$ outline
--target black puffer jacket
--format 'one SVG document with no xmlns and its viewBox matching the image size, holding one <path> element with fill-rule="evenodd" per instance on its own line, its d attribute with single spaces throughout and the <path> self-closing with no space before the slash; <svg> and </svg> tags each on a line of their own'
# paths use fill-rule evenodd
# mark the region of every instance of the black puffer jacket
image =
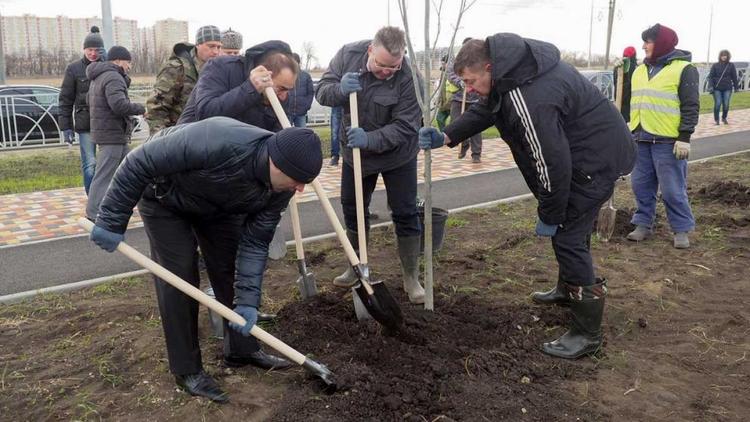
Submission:
<svg viewBox="0 0 750 422">
<path fill-rule="evenodd" d="M 86 73 L 91 82 L 90 89 L 87 96 L 91 117 L 91 135 L 95 144 L 124 144 L 129 141 L 134 125 L 134 120 L 131 116 L 144 114 L 145 110 L 143 105 L 130 102 L 128 94 L 128 88 L 130 84 L 130 79 L 120 67 L 111 62 L 95 62 L 88 66 Z"/>
<path fill-rule="evenodd" d="M 197 85 L 193 90 L 180 118 L 178 124 L 193 122 L 216 116 L 230 117 L 245 123 L 269 130 L 278 131 L 281 126 L 271 107 L 265 103 L 264 96 L 258 92 L 249 80 L 250 71 L 256 67 L 259 60 L 262 56 L 273 51 L 291 54 L 290 46 L 282 41 L 271 40 L 247 49 L 244 56 L 222 56 L 212 59 L 205 64 L 201 72 Z"/>
<path fill-rule="evenodd" d="M 274 192 L 271 188 L 266 140 L 276 134 L 224 117 L 215 117 L 198 122 L 170 127 L 159 132 L 141 147 L 129 153 L 118 169 L 102 202 L 96 225 L 113 232 L 124 233 L 134 207 L 143 194 L 144 199 L 141 204 L 154 200 L 175 213 L 196 217 L 215 217 L 224 214 L 247 214 L 237 256 L 237 271 L 235 287 L 235 303 L 259 307 L 262 277 L 268 254 L 268 247 L 283 212 L 292 196 L 293 192 Z M 139 205 L 140 212 L 146 213 L 150 211 Z"/>
<path fill-rule="evenodd" d="M 456 146 L 455 140 L 465 139 L 495 124 L 512 152 L 513 156 L 531 191 L 539 199 L 538 216 L 544 223 L 557 225 L 572 220 L 604 201 L 610 195 L 615 179 L 632 171 L 635 161 L 635 144 L 626 125 L 616 108 L 600 93 L 598 89 L 570 65 L 560 61 L 559 49 L 549 43 L 501 33 L 487 38 L 492 62 L 492 88 L 487 105 L 474 105 L 444 131 Z"/>
<path fill-rule="evenodd" d="M 85 57 L 72 63 L 66 67 L 64 78 L 60 89 L 59 100 L 59 114 L 58 121 L 61 131 L 72 129 L 78 132 L 86 132 L 90 131 L 90 120 L 89 109 L 86 96 L 89 90 L 90 82 L 86 75 L 86 69 L 91 62 Z"/>
<path fill-rule="evenodd" d="M 422 115 L 417 100 L 408 58 L 404 58 L 401 69 L 388 80 L 378 80 L 367 68 L 369 39 L 348 44 L 342 47 L 330 62 L 328 71 L 321 78 L 316 93 L 316 98 L 321 105 L 332 107 L 343 106 L 343 120 L 339 130 L 343 159 L 349 165 L 353 164 L 352 149 L 347 147 L 346 127 L 352 126 L 348 96 L 342 95 L 340 91 L 340 80 L 346 72 L 361 72 L 360 81 L 362 90 L 357 93 L 359 124 L 367 133 L 369 148 L 362 151 L 362 169 L 365 176 L 401 167 L 416 157 L 419 150 L 417 140 L 418 129 L 421 125 Z"/>
</svg>

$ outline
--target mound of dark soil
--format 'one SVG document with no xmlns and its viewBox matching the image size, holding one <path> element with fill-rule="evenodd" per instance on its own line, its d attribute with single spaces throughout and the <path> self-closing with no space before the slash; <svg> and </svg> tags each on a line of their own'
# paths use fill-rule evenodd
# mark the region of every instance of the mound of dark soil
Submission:
<svg viewBox="0 0 750 422">
<path fill-rule="evenodd" d="M 750 205 L 750 187 L 735 181 L 721 181 L 712 183 L 699 189 L 697 194 L 698 198 L 710 201 L 722 203 L 737 206 L 746 206 Z"/>
<path fill-rule="evenodd" d="M 572 400 L 569 392 L 556 388 L 563 380 L 592 373 L 585 363 L 564 361 L 546 356 L 539 351 L 540 344 L 555 334 L 544 330 L 564 323 L 564 311 L 521 305 L 487 303 L 474 296 L 454 294 L 449 297 L 436 292 L 436 313 L 425 311 L 420 307 L 404 307 L 405 325 L 401 333 L 394 337 L 383 336 L 375 322 L 357 323 L 349 297 L 325 294 L 307 302 L 292 303 L 279 312 L 279 321 L 274 330 L 283 333 L 284 339 L 302 352 L 315 351 L 318 359 L 335 373 L 339 391 L 332 395 L 321 394 L 310 387 L 313 383 L 300 377 L 298 387 L 287 392 L 284 405 L 272 420 L 362 420 L 383 421 L 398 420 L 431 421 L 441 416 L 440 420 L 557 420 L 562 419 L 601 420 L 602 415 L 595 415 Z M 404 303 L 401 292 L 393 292 Z"/>
</svg>

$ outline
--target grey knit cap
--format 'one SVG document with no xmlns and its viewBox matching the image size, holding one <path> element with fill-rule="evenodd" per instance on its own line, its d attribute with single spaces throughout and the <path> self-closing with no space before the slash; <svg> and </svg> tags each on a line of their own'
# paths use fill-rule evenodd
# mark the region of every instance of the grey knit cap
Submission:
<svg viewBox="0 0 750 422">
<path fill-rule="evenodd" d="M 207 25 L 199 28 L 196 34 L 196 45 L 202 44 L 206 42 L 214 41 L 221 42 L 221 32 L 218 27 L 211 25 Z"/>
<path fill-rule="evenodd" d="M 228 30 L 223 32 L 221 37 L 222 47 L 224 49 L 237 50 L 241 50 L 243 41 L 242 36 L 239 32 L 232 30 L 231 27 Z"/>
<path fill-rule="evenodd" d="M 90 48 L 104 48 L 103 38 L 100 34 L 100 29 L 96 26 L 92 26 L 89 34 L 85 37 L 83 45 L 83 49 Z"/>
</svg>

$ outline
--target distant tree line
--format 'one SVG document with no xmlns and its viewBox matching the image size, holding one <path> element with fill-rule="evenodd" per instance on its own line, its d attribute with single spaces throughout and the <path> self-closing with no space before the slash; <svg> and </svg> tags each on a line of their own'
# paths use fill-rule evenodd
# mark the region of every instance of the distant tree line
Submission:
<svg viewBox="0 0 750 422">
<path fill-rule="evenodd" d="M 64 51 L 52 52 L 40 50 L 31 55 L 19 54 L 5 55 L 6 67 L 6 77 L 53 76 L 63 76 L 67 65 L 83 57 L 83 53 L 73 53 Z M 168 51 L 151 52 L 146 49 L 139 48 L 130 52 L 133 58 L 131 73 L 136 74 L 156 74 L 164 61 L 169 55 Z"/>
</svg>

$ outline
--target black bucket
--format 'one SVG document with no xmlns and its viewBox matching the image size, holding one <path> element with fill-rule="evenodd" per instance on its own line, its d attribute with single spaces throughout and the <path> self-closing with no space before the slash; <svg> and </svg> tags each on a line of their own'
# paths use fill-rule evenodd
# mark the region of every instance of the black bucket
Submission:
<svg viewBox="0 0 750 422">
<path fill-rule="evenodd" d="M 443 245 L 446 222 L 449 214 L 448 211 L 440 208 L 432 207 L 432 237 L 433 253 L 440 251 Z M 421 232 L 420 243 L 420 251 L 424 253 L 424 207 L 419 205 L 418 210 Z"/>
</svg>

